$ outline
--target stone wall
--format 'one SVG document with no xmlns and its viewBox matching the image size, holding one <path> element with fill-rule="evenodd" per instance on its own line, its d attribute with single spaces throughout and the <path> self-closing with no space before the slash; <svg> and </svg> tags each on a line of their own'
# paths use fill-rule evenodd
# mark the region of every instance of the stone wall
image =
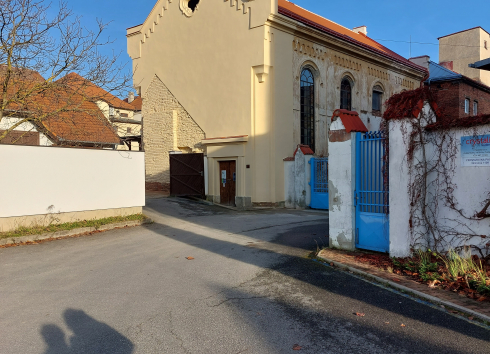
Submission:
<svg viewBox="0 0 490 354">
<path fill-rule="evenodd" d="M 143 126 L 143 142 L 146 155 L 145 163 L 146 167 L 146 179 L 147 189 L 168 190 L 170 182 L 169 159 L 169 152 L 174 151 L 186 153 L 197 152 L 202 152 L 201 140 L 205 138 L 205 133 L 183 107 L 177 99 L 156 75 L 152 81 L 143 97 L 144 97 L 142 112 L 144 117 Z"/>
</svg>

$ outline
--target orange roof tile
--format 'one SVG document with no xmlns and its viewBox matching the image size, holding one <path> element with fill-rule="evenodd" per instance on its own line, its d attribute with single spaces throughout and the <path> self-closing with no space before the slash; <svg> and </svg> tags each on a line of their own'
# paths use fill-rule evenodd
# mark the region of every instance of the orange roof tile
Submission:
<svg viewBox="0 0 490 354">
<path fill-rule="evenodd" d="M 136 110 L 139 111 L 143 110 L 142 109 L 142 97 L 140 96 L 136 96 L 133 101 L 130 103 L 129 102 L 128 98 L 125 98 L 123 101 L 130 104 Z"/>
<path fill-rule="evenodd" d="M 318 15 L 313 13 L 286 0 L 279 0 L 279 14 L 286 16 L 304 24 L 336 37 L 360 46 L 394 60 L 405 65 L 426 73 L 426 69 L 409 61 L 406 59 L 365 35 L 364 34 L 355 32 L 336 23 Z"/>
<path fill-rule="evenodd" d="M 7 96 L 9 100 L 23 93 L 31 92 L 24 97 L 10 103 L 7 109 L 12 117 L 18 116 L 25 116 L 32 118 L 32 122 L 56 144 L 61 144 L 81 142 L 101 144 L 119 144 L 120 141 L 112 126 L 104 116 L 96 104 L 87 100 L 81 95 L 57 83 L 46 82 L 38 73 L 31 71 L 28 76 L 22 74 L 22 80 L 15 78 L 10 84 Z"/>
<path fill-rule="evenodd" d="M 336 109 L 333 113 L 331 120 L 332 122 L 339 118 L 340 118 L 344 126 L 347 133 L 354 132 L 368 132 L 368 130 L 360 118 L 358 113 L 354 111 L 350 111 L 345 109 Z"/>
<path fill-rule="evenodd" d="M 71 73 L 57 81 L 63 84 L 73 88 L 73 89 L 82 91 L 84 95 L 86 95 L 88 100 L 94 101 L 101 100 L 107 102 L 111 106 L 115 108 L 129 110 L 134 111 L 135 109 L 133 106 L 110 93 L 75 73 Z"/>
</svg>

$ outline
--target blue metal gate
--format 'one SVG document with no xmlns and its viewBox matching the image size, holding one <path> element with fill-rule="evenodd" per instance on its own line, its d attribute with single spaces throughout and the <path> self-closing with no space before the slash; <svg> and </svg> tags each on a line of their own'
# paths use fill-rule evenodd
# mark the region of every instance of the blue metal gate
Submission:
<svg viewBox="0 0 490 354">
<path fill-rule="evenodd" d="M 310 208 L 315 209 L 320 209 L 329 210 L 328 178 L 328 158 L 311 158 L 309 162 L 311 166 L 311 179 L 310 183 L 311 189 L 311 199 Z"/>
<path fill-rule="evenodd" d="M 356 190 L 354 195 L 356 210 L 356 247 L 358 248 L 384 252 L 389 252 L 389 209 L 388 170 L 387 159 L 385 159 L 385 136 L 380 130 L 379 132 L 357 133 L 356 144 Z"/>
</svg>

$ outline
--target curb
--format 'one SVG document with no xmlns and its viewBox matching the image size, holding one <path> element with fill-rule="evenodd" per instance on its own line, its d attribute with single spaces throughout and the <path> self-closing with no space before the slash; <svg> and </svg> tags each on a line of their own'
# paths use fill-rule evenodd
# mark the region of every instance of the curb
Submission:
<svg viewBox="0 0 490 354">
<path fill-rule="evenodd" d="M 483 321 L 490 323 L 490 317 L 480 313 L 467 308 L 439 298 L 424 293 L 407 287 L 369 273 L 365 272 L 361 270 L 344 264 L 336 261 L 330 260 L 321 256 L 317 256 L 318 259 L 328 263 L 334 264 L 338 268 L 343 269 L 370 279 L 406 293 L 414 295 L 418 297 L 439 305 L 443 305 L 448 308 L 454 309 L 464 313 L 470 315 Z"/>
<path fill-rule="evenodd" d="M 97 232 L 107 231 L 119 228 L 140 226 L 146 224 L 153 222 L 149 219 L 141 221 L 142 220 L 128 221 L 115 223 L 103 225 L 98 228 L 94 227 L 88 227 L 69 230 L 66 230 L 43 234 L 37 235 L 32 235 L 17 237 L 12 237 L 8 238 L 0 239 L 0 246 L 7 246 L 12 245 L 29 243 L 46 240 L 53 240 L 70 237 L 76 236 L 88 233 Z"/>
</svg>

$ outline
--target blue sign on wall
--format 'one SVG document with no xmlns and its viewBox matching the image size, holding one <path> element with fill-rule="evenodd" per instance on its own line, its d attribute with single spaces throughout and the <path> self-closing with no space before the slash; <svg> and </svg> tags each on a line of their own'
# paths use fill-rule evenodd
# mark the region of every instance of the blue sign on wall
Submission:
<svg viewBox="0 0 490 354">
<path fill-rule="evenodd" d="M 490 167 L 490 135 L 481 135 L 479 136 L 467 136 L 461 138 L 461 165 L 469 167 L 481 167 L 486 166 Z"/>
</svg>

